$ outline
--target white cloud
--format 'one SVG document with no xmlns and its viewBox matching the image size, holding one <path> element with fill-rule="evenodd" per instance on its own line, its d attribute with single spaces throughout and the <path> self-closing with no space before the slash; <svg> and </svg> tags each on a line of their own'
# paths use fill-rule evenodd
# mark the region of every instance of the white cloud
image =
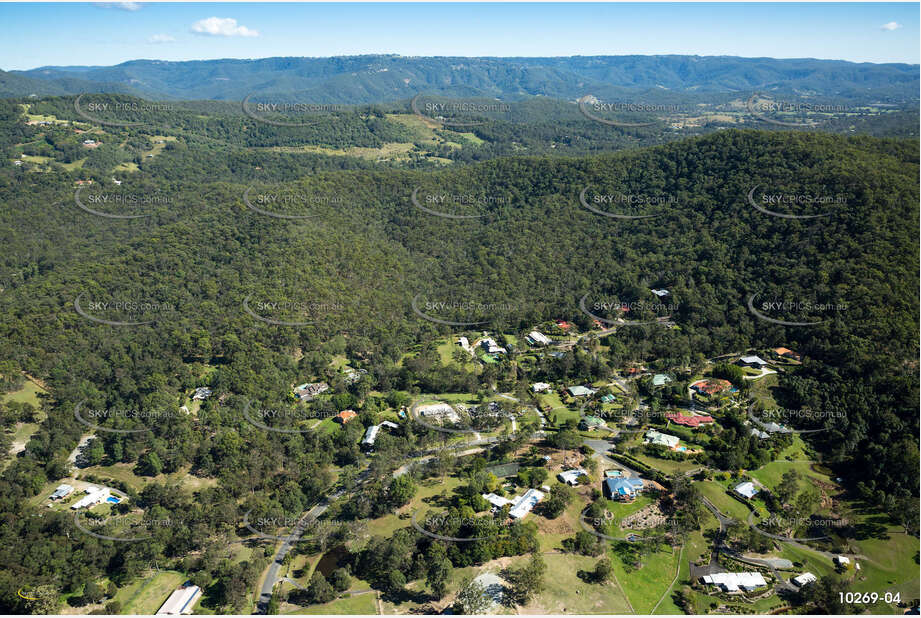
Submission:
<svg viewBox="0 0 921 618">
<path fill-rule="evenodd" d="M 142 9 L 142 4 L 135 2 L 114 2 L 110 3 L 96 3 L 95 6 L 102 8 L 112 8 L 129 11 L 136 11 Z"/>
<path fill-rule="evenodd" d="M 894 22 L 889 22 L 881 26 L 881 30 L 892 31 L 902 27 L 902 25 L 898 23 L 893 21 Z"/>
<path fill-rule="evenodd" d="M 158 33 L 153 35 L 148 38 L 148 43 L 157 44 L 163 43 L 167 43 L 175 41 L 174 37 L 168 34 L 162 34 Z"/>
<path fill-rule="evenodd" d="M 232 18 L 209 17 L 196 22 L 192 27 L 192 31 L 196 33 L 214 36 L 231 36 L 254 37 L 259 36 L 258 31 L 252 30 L 242 25 L 238 25 L 236 20 Z"/>
</svg>

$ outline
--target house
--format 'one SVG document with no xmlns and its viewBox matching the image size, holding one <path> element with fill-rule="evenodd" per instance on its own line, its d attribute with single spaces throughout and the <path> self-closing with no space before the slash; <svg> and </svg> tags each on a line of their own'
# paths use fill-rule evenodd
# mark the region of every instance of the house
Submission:
<svg viewBox="0 0 921 618">
<path fill-rule="evenodd" d="M 768 433 L 759 430 L 753 427 L 750 431 L 750 435 L 757 437 L 762 440 L 770 437 Z"/>
<path fill-rule="evenodd" d="M 834 557 L 833 561 L 837 566 L 847 568 L 850 564 L 849 558 L 845 556 L 840 555 Z"/>
<path fill-rule="evenodd" d="M 202 596 L 202 590 L 199 586 L 188 585 L 173 592 L 156 613 L 156 615 L 187 615 L 192 614 L 194 606 Z"/>
<path fill-rule="evenodd" d="M 613 394 L 608 393 L 601 396 L 600 401 L 603 403 L 613 403 L 617 400 Z"/>
<path fill-rule="evenodd" d="M 390 421 L 383 421 L 381 424 L 368 427 L 361 442 L 361 446 L 367 448 L 373 447 L 380 430 L 385 427 L 387 428 L 394 429 L 399 427 L 399 425 Z"/>
<path fill-rule="evenodd" d="M 469 350 L 470 346 L 467 337 L 461 336 L 456 343 L 466 350 Z"/>
<path fill-rule="evenodd" d="M 20 166 L 24 163 L 20 160 L 14 160 L 13 163 L 16 166 Z"/>
<path fill-rule="evenodd" d="M 347 383 L 352 384 L 359 381 L 364 374 L 365 376 L 368 372 L 367 370 L 362 368 L 356 369 L 349 367 L 342 370 L 346 378 L 344 378 Z"/>
<path fill-rule="evenodd" d="M 106 500 L 110 497 L 110 490 L 106 487 L 101 487 L 89 486 L 86 490 L 86 495 L 77 502 L 71 506 L 71 510 L 77 510 L 81 508 L 93 506 Z"/>
<path fill-rule="evenodd" d="M 669 291 L 666 289 L 651 289 L 652 293 L 659 297 L 664 297 L 669 295 Z"/>
<path fill-rule="evenodd" d="M 750 355 L 748 356 L 742 356 L 737 362 L 738 365 L 742 366 L 759 368 L 760 369 L 768 363 L 756 355 Z"/>
<path fill-rule="evenodd" d="M 380 430 L 380 425 L 372 425 L 367 428 L 363 438 L 361 442 L 361 446 L 367 448 L 372 447 Z"/>
<path fill-rule="evenodd" d="M 747 499 L 753 498 L 759 491 L 752 482 L 748 481 L 736 485 L 732 490 L 737 494 Z"/>
<path fill-rule="evenodd" d="M 82 142 L 84 146 L 93 146 L 97 144 L 97 142 L 93 139 L 86 139 Z"/>
<path fill-rule="evenodd" d="M 56 489 L 49 499 L 54 501 L 60 499 L 64 498 L 68 496 L 74 491 L 74 487 L 68 484 L 60 484 Z"/>
<path fill-rule="evenodd" d="M 432 418 L 440 420 L 446 420 L 453 423 L 459 422 L 460 418 L 454 408 L 444 402 L 439 404 L 433 404 L 419 408 L 420 414 L 427 418 Z"/>
<path fill-rule="evenodd" d="M 541 333 L 537 331 L 532 331 L 525 337 L 529 344 L 534 345 L 547 345 L 551 343 L 550 339 Z"/>
<path fill-rule="evenodd" d="M 562 482 L 572 486 L 577 486 L 579 483 L 578 479 L 583 476 L 588 476 L 586 470 L 579 468 L 564 471 L 558 474 L 557 478 Z"/>
<path fill-rule="evenodd" d="M 789 358 L 797 361 L 801 361 L 801 355 L 800 355 L 789 349 L 784 347 L 778 347 L 773 350 L 773 353 L 777 356 L 783 358 Z"/>
<path fill-rule="evenodd" d="M 579 420 L 578 428 L 583 431 L 592 431 L 598 428 L 607 426 L 604 420 L 595 416 L 588 415 Z"/>
<path fill-rule="evenodd" d="M 512 505 L 516 501 L 491 493 L 483 494 L 482 493 L 482 497 L 486 500 L 492 505 L 498 509 L 500 509 L 506 505 Z"/>
<path fill-rule="evenodd" d="M 671 377 L 665 374 L 654 374 L 652 382 L 653 386 L 663 386 L 668 383 L 673 381 Z"/>
<path fill-rule="evenodd" d="M 710 424 L 714 422 L 714 419 L 708 415 L 701 415 L 685 416 L 679 413 L 666 413 L 666 419 L 679 425 L 687 426 L 692 428 L 696 428 L 703 424 Z"/>
<path fill-rule="evenodd" d="M 348 409 L 340 412 L 334 417 L 334 421 L 344 425 L 346 424 L 356 417 L 357 413 L 352 410 Z"/>
<path fill-rule="evenodd" d="M 547 383 L 537 382 L 532 385 L 532 391 L 536 393 L 539 392 L 545 392 L 551 390 L 551 385 Z"/>
<path fill-rule="evenodd" d="M 793 583 L 798 587 L 802 587 L 817 580 L 817 578 L 813 573 L 807 572 L 791 579 L 792 583 Z"/>
<path fill-rule="evenodd" d="M 782 425 L 778 424 L 774 422 L 770 422 L 766 423 L 760 423 L 763 429 L 770 434 L 771 433 L 791 433 L 792 430 Z"/>
<path fill-rule="evenodd" d="M 589 396 L 594 394 L 596 391 L 592 389 L 579 385 L 569 387 L 566 389 L 569 394 L 575 397 Z"/>
<path fill-rule="evenodd" d="M 491 338 L 486 338 L 480 341 L 480 346 L 490 354 L 503 354 L 507 352 L 504 347 L 499 346 L 495 340 Z"/>
<path fill-rule="evenodd" d="M 571 328 L 571 324 L 563 320 L 557 320 L 556 322 L 556 326 L 565 331 Z"/>
<path fill-rule="evenodd" d="M 654 445 L 664 446 L 673 450 L 677 449 L 680 442 L 680 438 L 659 432 L 651 428 L 645 435 L 644 443 L 650 443 Z"/>
<path fill-rule="evenodd" d="M 644 484 L 641 478 L 624 478 L 607 478 L 603 483 L 603 492 L 606 498 L 614 500 L 627 501 L 634 499 L 637 493 L 643 489 Z"/>
<path fill-rule="evenodd" d="M 122 181 L 114 178 L 112 178 L 112 182 L 116 185 L 121 185 L 122 183 Z"/>
<path fill-rule="evenodd" d="M 509 512 L 510 517 L 514 519 L 523 519 L 543 498 L 545 494 L 535 489 L 529 489 L 525 494 L 516 500 Z"/>
<path fill-rule="evenodd" d="M 298 399 L 308 401 L 313 399 L 320 394 L 328 390 L 330 386 L 325 382 L 319 382 L 317 383 L 305 383 L 299 386 L 295 387 L 294 391 L 296 396 Z"/>
<path fill-rule="evenodd" d="M 721 379 L 710 378 L 708 379 L 700 380 L 690 385 L 690 388 L 700 395 L 711 396 L 719 394 L 731 388 L 731 382 Z"/>
<path fill-rule="evenodd" d="M 742 591 L 749 592 L 768 585 L 760 573 L 756 572 L 728 573 L 729 572 L 706 575 L 701 578 L 703 583 L 716 586 L 725 592 L 736 593 Z"/>
<path fill-rule="evenodd" d="M 204 400 L 211 396 L 212 390 L 206 387 L 199 387 L 196 388 L 192 397 L 192 400 Z"/>
</svg>

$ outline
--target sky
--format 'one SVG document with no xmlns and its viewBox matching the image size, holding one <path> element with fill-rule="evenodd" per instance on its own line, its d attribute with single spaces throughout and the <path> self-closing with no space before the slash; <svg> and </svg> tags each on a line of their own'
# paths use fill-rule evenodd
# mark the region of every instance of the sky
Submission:
<svg viewBox="0 0 921 618">
<path fill-rule="evenodd" d="M 134 59 L 186 60 L 288 56 L 320 57 L 377 53 L 433 56 L 543 56 L 657 54 L 724 55 L 755 57 L 840 59 L 858 62 L 894 62 L 919 63 L 919 3 L 898 3 L 392 3 L 4 3 L 0 2 L 0 29 L 6 42 L 0 54 L 0 70 L 23 70 L 42 66 L 111 65 Z"/>
</svg>

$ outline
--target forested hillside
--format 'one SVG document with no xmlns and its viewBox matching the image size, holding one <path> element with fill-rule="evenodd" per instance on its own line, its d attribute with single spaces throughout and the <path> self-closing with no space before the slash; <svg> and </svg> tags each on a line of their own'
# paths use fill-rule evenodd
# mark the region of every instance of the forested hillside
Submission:
<svg viewBox="0 0 921 618">
<path fill-rule="evenodd" d="M 453 330 L 418 315 L 419 301 L 437 318 L 507 332 L 556 318 L 591 325 L 579 299 L 600 302 L 603 320 L 620 317 L 605 302 L 632 303 L 651 285 L 669 287 L 673 329 L 655 323 L 619 329 L 606 340 L 611 350 L 591 360 L 572 352 L 553 369 L 564 375 L 573 363 L 621 365 L 663 359 L 676 366 L 752 347 L 790 345 L 807 357 L 802 372 L 782 378 L 792 399 L 783 405 L 829 411 L 810 438 L 831 468 L 847 470 L 862 495 L 893 511 L 918 498 L 918 141 L 730 129 L 649 148 L 586 157 L 516 156 L 441 169 L 387 169 L 346 157 L 290 158 L 278 153 L 227 155 L 225 142 L 236 141 L 240 125 L 204 121 L 206 138 L 179 144 L 118 186 L 108 183 L 110 164 L 100 164 L 96 184 L 75 188 L 73 170 L 55 166 L 36 174 L 6 166 L 0 177 L 0 357 L 49 386 L 48 418 L 0 479 L 0 585 L 5 593 L 29 582 L 55 581 L 64 590 L 105 572 L 127 581 L 133 569 L 161 556 L 176 557 L 232 539 L 244 511 L 283 501 L 286 513 L 313 503 L 331 482 L 329 466 L 356 460 L 359 425 L 334 435 L 266 433 L 244 420 L 246 401 L 283 402 L 303 375 L 321 375 L 336 354 L 360 359 L 370 379 L 350 388 L 339 383 L 340 410 L 372 392 L 439 390 L 473 382 L 472 376 L 428 361 L 401 363 L 405 350 Z M 145 543 L 119 544 L 67 533 L 66 515 L 38 512 L 28 502 L 48 481 L 64 477 L 67 457 L 87 429 L 74 417 L 75 406 L 172 411 L 181 393 L 197 385 L 206 369 L 212 372 L 209 385 L 229 398 L 205 403 L 202 416 L 170 415 L 150 424 L 126 416 L 99 422 L 129 432 L 100 434 L 96 458 L 217 478 L 219 484 L 192 496 L 150 487 L 137 500 L 188 522 Z M 400 125 L 373 114 L 344 121 L 351 138 L 360 142 L 402 137 Z M 259 321 L 245 308 L 258 301 L 321 306 L 319 311 L 275 316 L 312 323 L 294 327 Z M 200 558 L 188 558 L 188 569 L 249 583 L 255 573 Z M 774 320 L 815 324 L 792 326 L 760 319 L 749 307 L 754 295 L 761 301 L 785 301 L 797 307 L 769 314 Z M 146 198 L 126 211 L 90 197 L 119 192 Z M 4 125 L 6 148 L 29 137 L 9 113 Z M 770 195 L 834 197 L 830 202 L 770 203 L 761 197 Z M 509 391 L 523 376 L 487 368 Z M 725 453 L 726 468 L 741 468 L 745 452 Z M 235 587 L 225 589 L 227 607 L 240 607 Z M 654 322 L 658 315 L 638 309 L 633 319 Z M 125 311 L 103 306 L 118 301 L 141 307 Z M 90 213 L 87 208 L 136 218 L 123 220 Z M 51 102 L 44 111 L 64 113 L 63 103 Z M 258 201 L 264 195 L 288 196 L 280 202 Z M 420 433 L 409 437 L 420 444 L 435 438 Z"/>
<path fill-rule="evenodd" d="M 809 93 L 851 100 L 874 92 L 878 101 L 918 99 L 918 68 L 912 65 L 856 63 L 835 60 L 752 58 L 720 56 L 586 56 L 539 58 L 402 57 L 394 54 L 321 58 L 269 58 L 254 60 L 231 59 L 177 62 L 137 60 L 110 67 L 44 67 L 13 73 L 0 84 L 5 85 L 4 96 L 111 91 L 113 84 L 124 92 L 150 98 L 241 100 L 253 91 L 295 94 L 304 101 L 354 104 L 393 101 L 426 92 L 457 96 L 490 96 L 518 98 L 538 95 L 572 100 L 589 93 L 601 96 L 656 90 L 719 92 L 765 90 L 789 93 Z"/>
</svg>

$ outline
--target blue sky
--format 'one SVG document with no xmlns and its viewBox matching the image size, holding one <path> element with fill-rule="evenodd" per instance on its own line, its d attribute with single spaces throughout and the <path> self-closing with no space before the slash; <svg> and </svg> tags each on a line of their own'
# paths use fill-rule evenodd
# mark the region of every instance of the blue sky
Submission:
<svg viewBox="0 0 921 618">
<path fill-rule="evenodd" d="M 600 4 L 524 3 L 485 4 L 411 3 L 392 4 L 114 3 L 0 3 L 0 18 L 5 38 L 0 64 L 4 70 L 33 68 L 48 65 L 110 65 L 133 59 L 181 60 L 283 56 L 327 56 L 372 53 L 393 53 L 405 55 L 540 56 L 652 54 L 681 54 L 824 58 L 866 62 L 919 62 L 919 3 L 777 3 L 773 4 L 695 3 Z"/>
</svg>

